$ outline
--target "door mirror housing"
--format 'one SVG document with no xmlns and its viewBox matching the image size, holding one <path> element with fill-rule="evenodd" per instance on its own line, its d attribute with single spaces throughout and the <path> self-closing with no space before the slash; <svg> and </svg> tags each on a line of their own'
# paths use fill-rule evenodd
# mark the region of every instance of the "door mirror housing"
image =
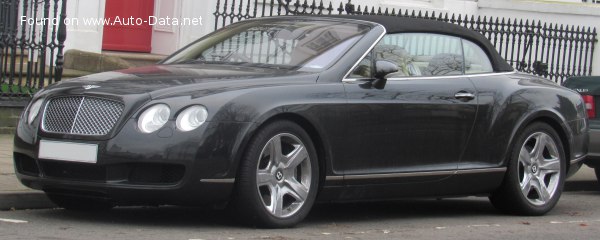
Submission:
<svg viewBox="0 0 600 240">
<path fill-rule="evenodd" d="M 373 87 L 377 89 L 382 89 L 384 88 L 387 81 L 386 75 L 390 74 L 391 73 L 398 72 L 399 70 L 398 66 L 394 63 L 389 61 L 383 60 L 379 60 L 375 62 L 375 73 L 374 75 L 375 79 L 372 84 Z"/>
</svg>

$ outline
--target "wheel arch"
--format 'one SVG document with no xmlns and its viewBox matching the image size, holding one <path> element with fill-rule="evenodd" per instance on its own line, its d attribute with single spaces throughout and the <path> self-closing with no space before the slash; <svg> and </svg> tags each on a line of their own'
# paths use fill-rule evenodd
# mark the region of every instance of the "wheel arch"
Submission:
<svg viewBox="0 0 600 240">
<path fill-rule="evenodd" d="M 305 130 L 311 139 L 315 148 L 319 165 L 319 183 L 323 183 L 327 172 L 329 159 L 329 155 L 325 147 L 326 143 L 323 136 L 314 124 L 305 117 L 299 114 L 290 112 L 285 112 L 266 117 L 262 120 L 258 122 L 250 129 L 246 133 L 235 155 L 235 160 L 233 163 L 233 172 L 235 176 L 237 176 L 239 167 L 244 154 L 247 150 L 248 145 L 250 141 L 259 130 L 273 122 L 284 120 L 290 121 L 300 126 L 304 130 Z M 319 184 L 319 190 L 323 185 Z"/>
<path fill-rule="evenodd" d="M 536 122 L 541 122 L 547 124 L 553 128 L 557 133 L 563 146 L 563 148 L 566 159 L 565 158 L 567 168 L 565 173 L 568 173 L 570 165 L 569 162 L 571 158 L 571 133 L 569 129 L 564 125 L 565 120 L 556 112 L 552 110 L 542 110 L 532 113 L 521 119 L 513 130 L 511 134 L 511 139 L 509 147 L 506 151 L 506 156 L 509 157 L 511 151 L 516 143 L 517 139 L 519 133 L 528 126 Z M 505 160 L 505 167 L 509 160 Z"/>
</svg>

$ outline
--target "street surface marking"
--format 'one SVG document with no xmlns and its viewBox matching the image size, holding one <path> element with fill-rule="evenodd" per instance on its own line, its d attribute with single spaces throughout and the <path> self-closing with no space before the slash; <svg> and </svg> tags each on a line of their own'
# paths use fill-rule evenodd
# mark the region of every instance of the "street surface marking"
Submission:
<svg viewBox="0 0 600 240">
<path fill-rule="evenodd" d="M 479 224 L 477 225 L 468 225 L 467 227 L 471 228 L 472 227 L 500 227 L 500 225 L 498 224 L 492 224 L 494 225 L 486 224 Z"/>
<path fill-rule="evenodd" d="M 0 222 L 15 223 L 28 223 L 28 221 L 21 220 L 11 219 L 0 218 Z"/>
</svg>

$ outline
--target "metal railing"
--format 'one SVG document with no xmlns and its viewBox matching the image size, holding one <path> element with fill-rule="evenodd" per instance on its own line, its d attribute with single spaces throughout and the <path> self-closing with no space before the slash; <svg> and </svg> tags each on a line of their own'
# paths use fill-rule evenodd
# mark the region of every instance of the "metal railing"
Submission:
<svg viewBox="0 0 600 240">
<path fill-rule="evenodd" d="M 67 0 L 0 0 L 0 75 L 1 83 L 0 98 L 10 98 L 29 97 L 39 89 L 47 85 L 61 80 L 64 60 L 63 55 L 64 42 L 66 38 L 66 27 L 63 21 L 66 17 L 66 6 Z"/>
<path fill-rule="evenodd" d="M 332 2 L 300 0 L 266 0 L 262 1 L 254 0 L 218 0 L 215 13 L 215 29 L 245 19 L 268 16 L 293 15 L 324 15 L 343 14 L 366 15 L 383 15 L 429 19 L 457 24 L 481 33 L 491 41 L 503 58 L 519 71 L 540 75 L 560 83 L 570 76 L 586 76 L 592 74 L 593 54 L 597 38 L 596 28 L 581 26 L 572 26 L 568 25 L 529 20 L 479 16 L 458 15 L 425 11 L 411 11 L 407 10 L 369 7 L 352 4 L 350 0 L 346 3 L 340 3 L 336 8 Z"/>
</svg>

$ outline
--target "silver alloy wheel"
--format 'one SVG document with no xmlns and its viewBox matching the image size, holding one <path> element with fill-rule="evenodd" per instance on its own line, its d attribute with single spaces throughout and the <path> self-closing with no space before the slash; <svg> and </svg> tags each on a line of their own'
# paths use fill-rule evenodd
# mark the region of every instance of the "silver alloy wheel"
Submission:
<svg viewBox="0 0 600 240">
<path fill-rule="evenodd" d="M 257 189 L 264 207 L 272 215 L 276 217 L 283 218 L 288 217 L 296 213 L 304 204 L 307 199 L 311 185 L 311 180 L 312 176 L 310 159 L 308 151 L 305 146 L 298 137 L 288 133 L 281 133 L 271 138 L 264 146 L 259 157 L 259 162 L 257 168 L 256 181 Z"/>
<path fill-rule="evenodd" d="M 519 163 L 518 167 L 521 192 L 528 202 L 534 205 L 539 206 L 546 204 L 555 194 L 560 182 L 561 161 L 557 146 L 553 138 L 545 132 L 535 132 L 528 137 L 521 148 L 519 156 Z"/>
</svg>

